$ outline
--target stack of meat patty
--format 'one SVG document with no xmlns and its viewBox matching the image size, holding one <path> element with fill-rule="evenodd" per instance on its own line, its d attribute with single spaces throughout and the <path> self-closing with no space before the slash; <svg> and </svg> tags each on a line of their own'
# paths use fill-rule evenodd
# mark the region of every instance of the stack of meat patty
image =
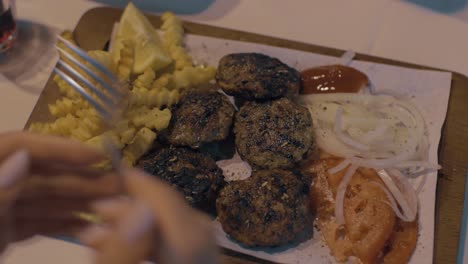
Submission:
<svg viewBox="0 0 468 264">
<path fill-rule="evenodd" d="M 225 232 L 234 239 L 247 246 L 278 246 L 296 240 L 309 230 L 311 217 L 308 199 L 309 182 L 305 181 L 294 169 L 295 165 L 305 157 L 313 145 L 312 119 L 308 110 L 294 102 L 292 98 L 299 93 L 301 86 L 299 72 L 276 59 L 262 54 L 250 53 L 228 54 L 220 60 L 216 77 L 217 84 L 228 94 L 237 98 L 236 102 L 244 102 L 235 116 L 234 128 L 236 148 L 240 156 L 252 166 L 254 170 L 251 177 L 245 180 L 232 182 L 225 186 L 218 197 L 216 205 L 219 219 Z"/>
<path fill-rule="evenodd" d="M 169 127 L 163 137 L 166 146 L 149 152 L 139 160 L 138 165 L 147 172 L 166 181 L 183 194 L 189 204 L 208 213 L 215 213 L 215 202 L 220 190 L 225 184 L 222 172 L 212 157 L 201 152 L 199 148 L 204 144 L 225 139 L 231 130 L 233 117 L 235 113 L 234 107 L 224 95 L 215 91 L 205 91 L 196 93 L 188 92 L 172 110 L 173 113 Z"/>
<path fill-rule="evenodd" d="M 189 203 L 195 207 L 210 212 L 215 208 L 224 230 L 232 238 L 246 246 L 278 246 L 309 236 L 312 219 L 308 196 L 310 182 L 304 179 L 295 167 L 308 154 L 314 144 L 311 117 L 308 110 L 293 101 L 294 96 L 298 94 L 301 88 L 301 80 L 298 72 L 277 59 L 261 54 L 253 53 L 239 53 L 225 56 L 220 60 L 216 77 L 216 87 L 222 89 L 224 94 L 217 91 L 191 92 L 186 94 L 174 108 L 171 123 L 164 136 L 166 147 L 147 154 L 139 163 L 146 171 L 155 175 L 170 183 L 184 195 Z M 242 158 L 252 166 L 253 170 L 251 177 L 245 180 L 226 183 L 213 158 L 200 150 L 207 144 L 224 141 L 233 130 L 236 150 Z M 236 113 L 233 105 L 225 94 L 232 96 L 240 109 Z"/>
</svg>

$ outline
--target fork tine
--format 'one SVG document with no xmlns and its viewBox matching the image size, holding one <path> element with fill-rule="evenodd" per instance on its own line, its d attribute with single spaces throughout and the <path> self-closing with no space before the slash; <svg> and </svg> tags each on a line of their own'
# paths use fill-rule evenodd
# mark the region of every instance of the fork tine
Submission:
<svg viewBox="0 0 468 264">
<path fill-rule="evenodd" d="M 57 68 L 54 68 L 54 72 L 70 85 L 88 101 L 97 111 L 105 118 L 112 118 L 112 115 L 107 111 L 105 107 L 104 107 L 99 103 L 77 82 L 72 78 L 69 76 L 64 72 Z"/>
<path fill-rule="evenodd" d="M 62 54 L 74 64 L 84 71 L 95 80 L 107 91 L 111 94 L 114 100 L 119 100 L 121 96 L 118 89 L 115 88 L 109 84 L 90 69 L 79 61 L 69 53 L 59 47 L 56 47 L 59 51 Z"/>
<path fill-rule="evenodd" d="M 60 58 L 58 64 L 68 71 L 69 75 L 55 66 L 54 72 L 70 85 L 90 103 L 100 114 L 108 129 L 112 129 L 116 125 L 112 122 L 120 117 L 119 107 L 121 106 L 126 93 L 125 90 L 125 85 L 120 82 L 109 70 L 93 59 L 85 52 L 75 45 L 59 36 L 57 36 L 59 40 L 63 42 L 72 52 L 69 52 L 57 46 L 58 51 L 70 61 L 70 63 Z M 103 145 L 110 155 L 112 167 L 116 170 L 121 189 L 126 193 L 125 183 L 123 178 L 122 169 L 120 162 L 121 154 L 119 151 L 108 137 L 104 137 Z M 93 79 L 99 83 L 109 94 L 108 96 L 100 90 L 87 78 L 78 71 L 72 66 L 77 66 Z M 86 65 L 72 55 L 73 52 L 88 63 L 105 75 L 110 82 L 107 82 Z M 85 84 L 101 100 L 96 100 L 89 91 L 85 90 L 73 77 Z"/>
<path fill-rule="evenodd" d="M 58 64 L 60 65 L 69 72 L 80 81 L 86 85 L 90 90 L 96 94 L 99 99 L 109 107 L 112 107 L 115 103 L 102 92 L 97 88 L 85 77 L 75 69 L 61 59 L 59 59 Z"/>
<path fill-rule="evenodd" d="M 59 35 L 56 37 L 65 44 L 65 45 L 79 56 L 89 62 L 96 68 L 102 72 L 113 82 L 119 83 L 114 74 L 112 73 L 98 62 L 89 56 L 88 57 L 87 53 L 72 43 L 65 39 Z"/>
<path fill-rule="evenodd" d="M 116 171 L 117 176 L 119 176 L 118 179 L 119 188 L 126 193 L 127 191 L 126 186 L 122 172 L 122 166 L 121 161 L 120 163 L 122 157 L 121 153 L 112 142 L 109 137 L 105 137 L 103 142 L 104 146 L 104 147 L 110 155 L 110 159 L 112 166 Z"/>
</svg>

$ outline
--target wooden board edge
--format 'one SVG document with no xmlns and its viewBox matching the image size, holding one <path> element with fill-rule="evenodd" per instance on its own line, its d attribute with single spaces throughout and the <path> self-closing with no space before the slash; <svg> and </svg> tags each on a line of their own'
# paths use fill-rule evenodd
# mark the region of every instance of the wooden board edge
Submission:
<svg viewBox="0 0 468 264">
<path fill-rule="evenodd" d="M 219 33 L 228 31 L 230 35 L 243 35 L 248 37 L 239 38 L 235 38 L 227 36 L 221 37 L 226 39 L 237 40 L 262 44 L 280 47 L 289 48 L 337 57 L 343 54 L 344 50 L 335 49 L 311 44 L 272 37 L 264 35 L 256 34 L 235 30 L 226 29 L 218 27 L 190 22 L 185 22 L 188 33 L 220 38 Z M 455 83 L 468 83 L 468 78 L 462 74 L 456 72 L 405 62 L 404 62 L 370 55 L 357 53 L 356 60 L 372 62 L 418 69 L 452 72 L 452 88 Z M 122 11 L 121 9 L 108 7 L 97 7 L 87 10 L 81 17 L 75 29 L 79 27 L 90 17 L 98 16 L 104 12 L 110 12 L 115 14 L 117 20 Z M 444 231 L 442 227 L 444 221 L 438 213 L 441 207 L 448 207 L 439 197 L 440 183 L 441 179 L 439 178 L 438 182 L 436 206 L 437 209 L 435 217 L 436 222 L 435 231 L 435 238 L 439 237 Z M 443 258 L 439 260 L 437 247 L 435 244 L 434 253 L 434 261 L 437 263 L 447 263 Z M 34 112 L 38 106 L 44 94 L 41 94 L 31 115 L 27 122 L 25 127 L 29 126 Z M 466 179 L 457 179 L 457 185 L 465 186 Z M 461 210 L 459 221 L 454 224 L 459 226 L 461 221 Z M 448 241 L 437 241 L 437 244 L 444 244 Z M 442 137 L 440 143 L 441 146 L 445 139 Z M 109 30 L 103 26 L 102 31 Z M 102 44 L 103 48 L 106 42 L 103 40 Z M 444 132 L 446 128 L 446 124 L 444 124 Z M 99 25 L 95 25 L 99 30 Z M 47 85 L 51 82 L 51 77 Z M 231 251 L 231 255 L 236 253 Z M 151 15 L 153 18 L 158 16 Z M 452 239 L 456 239 L 454 236 Z"/>
</svg>

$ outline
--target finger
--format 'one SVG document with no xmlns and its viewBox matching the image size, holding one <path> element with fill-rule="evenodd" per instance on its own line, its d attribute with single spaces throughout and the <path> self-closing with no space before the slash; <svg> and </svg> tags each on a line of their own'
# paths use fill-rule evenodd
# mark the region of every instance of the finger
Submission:
<svg viewBox="0 0 468 264">
<path fill-rule="evenodd" d="M 138 202 L 125 217 L 123 217 L 116 228 L 115 232 L 109 237 L 97 258 L 97 263 L 123 263 L 127 264 L 134 263 L 138 263 L 147 258 L 155 247 L 153 243 L 153 221 L 154 223 L 153 215 L 149 208 Z M 138 245 L 138 247 L 132 246 L 134 245 Z"/>
<path fill-rule="evenodd" d="M 185 220 L 178 222 L 179 228 L 171 228 L 172 233 L 166 232 L 157 260 L 158 263 L 180 263 L 203 264 L 219 263 L 219 254 L 211 224 L 205 216 L 195 211 L 191 216 L 189 221 Z"/>
<path fill-rule="evenodd" d="M 92 204 L 92 207 L 96 214 L 100 216 L 103 220 L 105 222 L 112 225 L 116 224 L 119 220 L 125 217 L 132 209 L 132 201 L 127 197 L 117 197 L 108 199 L 100 200 Z"/>
<path fill-rule="evenodd" d="M 29 170 L 30 164 L 30 156 L 26 150 L 22 149 L 15 152 L 4 160 L 0 167 L 0 188 L 4 190 L 8 189 L 13 186 L 26 176 Z"/>
<path fill-rule="evenodd" d="M 77 236 L 80 242 L 92 248 L 97 249 L 102 249 L 105 244 L 105 242 L 109 240 L 111 236 L 111 230 L 110 230 L 104 226 L 100 225 L 93 225 L 88 227 L 79 233 L 78 234 Z"/>
<path fill-rule="evenodd" d="M 18 218 L 31 218 L 54 219 L 58 220 L 62 219 L 77 218 L 75 212 L 91 212 L 91 205 L 94 200 L 88 199 L 79 199 L 59 198 L 61 199 L 53 198 L 38 198 L 34 199 L 25 199 L 16 201 L 10 210 L 10 214 Z"/>
<path fill-rule="evenodd" d="M 53 197 L 70 198 L 101 198 L 119 194 L 119 185 L 115 174 L 108 173 L 94 178 L 88 177 L 83 177 L 79 175 L 75 175 L 71 173 L 68 174 L 63 174 L 59 176 L 49 178 L 36 175 L 28 178 L 23 187 L 22 186 L 21 198 Z"/>
<path fill-rule="evenodd" d="M 4 161 L 0 166 L 0 254 L 14 238 L 12 232 L 11 234 L 13 221 L 10 215 L 10 207 L 19 192 L 21 180 L 26 176 L 30 166 L 30 162 L 28 152 L 21 150 L 17 151 L 7 158 Z"/>
<path fill-rule="evenodd" d="M 129 264 L 140 263 L 145 260 L 150 259 L 151 253 L 153 247 L 150 239 L 146 238 L 143 240 L 135 244 L 129 244 L 124 241 L 120 239 L 112 239 L 116 236 L 112 236 L 104 243 L 99 246 L 98 252 L 94 264 L 106 264 L 110 263 L 117 264 Z"/>
<path fill-rule="evenodd" d="M 13 221 L 10 215 L 10 208 L 19 191 L 20 184 L 19 183 L 26 175 L 29 169 L 29 157 L 27 152 L 23 150 L 14 153 L 3 161 L 0 165 L 0 254 L 10 242 L 14 241 L 14 237 L 12 231 L 12 225 Z"/>
<path fill-rule="evenodd" d="M 17 221 L 12 225 L 14 241 L 19 241 L 31 237 L 35 235 L 58 236 L 71 236 L 73 237 L 87 226 L 87 224 L 85 221 L 78 219 L 73 219 L 57 221 L 44 220 L 40 219 L 27 219 L 25 220 Z"/>
<path fill-rule="evenodd" d="M 49 162 L 76 165 L 86 165 L 98 162 L 104 158 L 103 154 L 77 141 L 52 136 L 40 135 L 24 132 L 8 133 L 4 133 L 0 135 L 0 144 L 2 147 L 0 150 L 0 160 L 2 160 L 18 149 L 27 149 L 31 156 L 34 164 L 40 164 L 45 162 Z"/>
<path fill-rule="evenodd" d="M 95 178 L 107 173 L 107 174 L 114 173 L 109 170 L 105 170 L 94 168 L 90 166 L 82 166 L 66 164 L 52 163 L 54 164 L 48 163 L 45 163 L 34 166 L 34 174 L 40 175 L 42 177 L 60 177 L 63 175 L 74 175 L 86 178 Z"/>
<path fill-rule="evenodd" d="M 173 208 L 181 208 L 186 209 L 188 206 L 182 196 L 166 183 L 137 169 L 129 169 L 124 173 L 129 195 L 136 200 L 144 201 L 152 208 L 154 212 L 174 212 Z M 159 217 L 165 217 L 162 213 Z"/>
<path fill-rule="evenodd" d="M 21 150 L 14 153 L 3 162 L 0 166 L 0 249 L 2 252 L 8 244 L 14 240 L 14 235 L 12 232 L 12 226 L 13 220 L 10 214 L 10 208 L 18 194 L 21 186 L 20 182 L 24 179 L 28 172 L 30 165 L 29 156 L 27 152 L 23 150 Z"/>
<path fill-rule="evenodd" d="M 129 212 L 121 221 L 118 226 L 119 232 L 128 243 L 134 243 L 138 241 L 147 234 L 152 232 L 153 229 L 154 219 L 153 213 L 147 206 L 140 202 L 137 202 L 133 208 Z"/>
<path fill-rule="evenodd" d="M 205 263 L 203 262 L 193 262 L 193 260 L 206 260 L 208 264 L 216 260 L 217 252 L 212 228 L 209 219 L 188 206 L 184 199 L 173 189 L 165 183 L 138 170 L 130 169 L 125 174 L 127 189 L 130 195 L 138 201 L 144 201 L 153 211 L 153 215 L 157 217 L 157 222 L 153 223 L 159 228 L 157 230 L 164 241 L 165 250 L 160 251 L 165 253 L 163 259 L 170 261 L 169 263 Z"/>
</svg>

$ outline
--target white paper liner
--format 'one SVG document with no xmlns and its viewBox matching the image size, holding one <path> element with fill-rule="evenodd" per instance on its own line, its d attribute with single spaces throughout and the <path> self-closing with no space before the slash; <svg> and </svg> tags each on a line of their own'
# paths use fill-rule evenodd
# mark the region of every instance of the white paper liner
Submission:
<svg viewBox="0 0 468 264">
<path fill-rule="evenodd" d="M 434 71 L 419 70 L 374 63 L 352 61 L 349 66 L 355 67 L 367 74 L 372 84 L 372 92 L 378 93 L 389 94 L 399 97 L 409 98 L 418 106 L 427 123 L 430 144 L 429 155 L 429 162 L 438 163 L 437 153 L 441 130 L 446 115 L 451 81 L 451 73 Z M 197 62 L 217 65 L 220 58 L 226 54 L 240 52 L 259 52 L 279 59 L 298 70 L 302 70 L 312 67 L 336 63 L 338 58 L 305 52 L 250 43 L 190 35 L 185 39 L 190 53 Z M 329 250 L 321 241 L 320 234 L 316 231 L 311 239 L 294 247 L 289 246 L 272 249 L 259 249 L 255 250 L 244 248 L 228 237 L 223 231 L 219 222 L 214 221 L 218 242 L 221 246 L 261 258 L 282 263 L 334 263 L 334 259 L 329 254 Z M 419 213 L 420 233 L 417 246 L 410 263 L 431 263 L 433 258 L 434 228 L 434 220 L 437 174 L 433 173 L 427 175 L 419 194 L 420 209 Z M 218 163 L 225 173 L 227 180 L 241 180 L 248 176 L 248 167 L 236 156 L 231 160 L 219 161 Z"/>
<path fill-rule="evenodd" d="M 225 160 L 221 160 L 216 162 L 223 172 L 224 177 L 227 182 L 231 181 L 242 180 L 246 179 L 251 176 L 252 169 L 250 165 L 246 162 L 242 160 L 237 151 L 232 159 Z"/>
</svg>

